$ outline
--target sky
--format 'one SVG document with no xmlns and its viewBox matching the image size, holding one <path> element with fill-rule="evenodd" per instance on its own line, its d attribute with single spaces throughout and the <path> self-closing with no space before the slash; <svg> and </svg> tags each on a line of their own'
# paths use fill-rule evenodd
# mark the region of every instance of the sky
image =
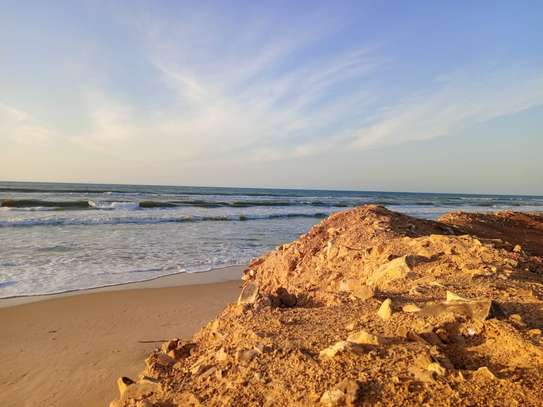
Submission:
<svg viewBox="0 0 543 407">
<path fill-rule="evenodd" d="M 440 192 L 543 194 L 543 3 L 539 1 L 337 1 L 134 1 L 3 1 L 0 5 L 0 180 L 341 189 Z"/>
</svg>

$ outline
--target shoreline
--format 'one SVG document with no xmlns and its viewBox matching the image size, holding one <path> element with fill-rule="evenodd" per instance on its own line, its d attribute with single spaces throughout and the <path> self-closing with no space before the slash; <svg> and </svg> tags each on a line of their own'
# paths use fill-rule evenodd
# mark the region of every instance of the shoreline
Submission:
<svg viewBox="0 0 543 407">
<path fill-rule="evenodd" d="M 104 406 L 119 395 L 115 382 L 119 376 L 135 377 L 144 369 L 144 359 L 164 340 L 175 338 L 188 338 L 223 311 L 226 305 L 235 301 L 240 292 L 242 266 L 222 268 L 215 271 L 190 274 L 180 273 L 147 281 L 51 295 L 15 298 L 0 300 L 0 358 L 4 365 L 0 373 L 0 405 L 34 407 L 43 406 L 70 407 L 75 405 Z"/>
<path fill-rule="evenodd" d="M 159 276 L 139 281 L 120 283 L 97 287 L 78 289 L 74 289 L 56 293 L 37 294 L 29 295 L 19 295 L 0 298 L 0 309 L 25 304 L 39 302 L 59 298 L 105 292 L 152 288 L 160 288 L 202 284 L 210 284 L 223 282 L 240 280 L 242 271 L 246 265 L 231 265 L 203 271 L 191 272 L 178 272 L 162 276 Z"/>
</svg>

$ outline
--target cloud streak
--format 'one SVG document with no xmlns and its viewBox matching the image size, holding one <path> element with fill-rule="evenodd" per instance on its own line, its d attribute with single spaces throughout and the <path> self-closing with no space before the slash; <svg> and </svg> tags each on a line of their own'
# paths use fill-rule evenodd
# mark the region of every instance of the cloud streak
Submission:
<svg viewBox="0 0 543 407">
<path fill-rule="evenodd" d="M 444 136 L 476 124 L 500 117 L 510 115 L 529 108 L 543 104 L 543 74 L 536 72 L 528 72 L 520 78 L 516 75 L 512 79 L 509 72 L 496 71 L 492 72 L 471 72 L 449 76 L 440 82 L 437 89 L 423 93 L 405 102 L 388 107 L 368 125 L 355 131 L 353 146 L 360 149 L 366 149 L 391 144 L 398 144 L 415 140 L 424 140 Z"/>
</svg>

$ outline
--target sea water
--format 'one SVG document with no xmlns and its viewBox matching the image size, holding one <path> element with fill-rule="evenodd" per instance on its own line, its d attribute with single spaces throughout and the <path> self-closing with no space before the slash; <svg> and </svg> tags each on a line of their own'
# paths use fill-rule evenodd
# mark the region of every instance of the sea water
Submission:
<svg viewBox="0 0 543 407">
<path fill-rule="evenodd" d="M 543 209 L 543 197 L 520 196 L 302 190 L 118 185 L 0 182 L 0 298 L 15 296 L 54 293 L 145 280 L 179 272 L 200 272 L 230 265 L 243 264 L 284 242 L 293 240 L 330 213 L 367 203 L 381 204 L 391 209 L 418 217 L 433 219 L 449 211 L 491 211 L 507 209 L 522 211 L 538 211 Z"/>
</svg>

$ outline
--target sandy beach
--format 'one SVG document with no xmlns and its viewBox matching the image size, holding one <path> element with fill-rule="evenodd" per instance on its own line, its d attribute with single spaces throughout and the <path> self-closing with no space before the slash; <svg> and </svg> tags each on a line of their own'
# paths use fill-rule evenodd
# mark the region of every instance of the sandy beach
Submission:
<svg viewBox="0 0 543 407">
<path fill-rule="evenodd" d="M 164 340 L 176 337 L 184 338 L 192 336 L 198 328 L 214 318 L 228 304 L 239 294 L 241 267 L 236 266 L 203 273 L 179 274 L 144 282 L 48 296 L 13 298 L 0 301 L 0 359 L 3 365 L 0 371 L 0 405 L 7 406 L 104 406 L 118 395 L 114 380 L 121 375 L 136 376 L 143 367 L 143 361 L 149 352 Z"/>
</svg>

